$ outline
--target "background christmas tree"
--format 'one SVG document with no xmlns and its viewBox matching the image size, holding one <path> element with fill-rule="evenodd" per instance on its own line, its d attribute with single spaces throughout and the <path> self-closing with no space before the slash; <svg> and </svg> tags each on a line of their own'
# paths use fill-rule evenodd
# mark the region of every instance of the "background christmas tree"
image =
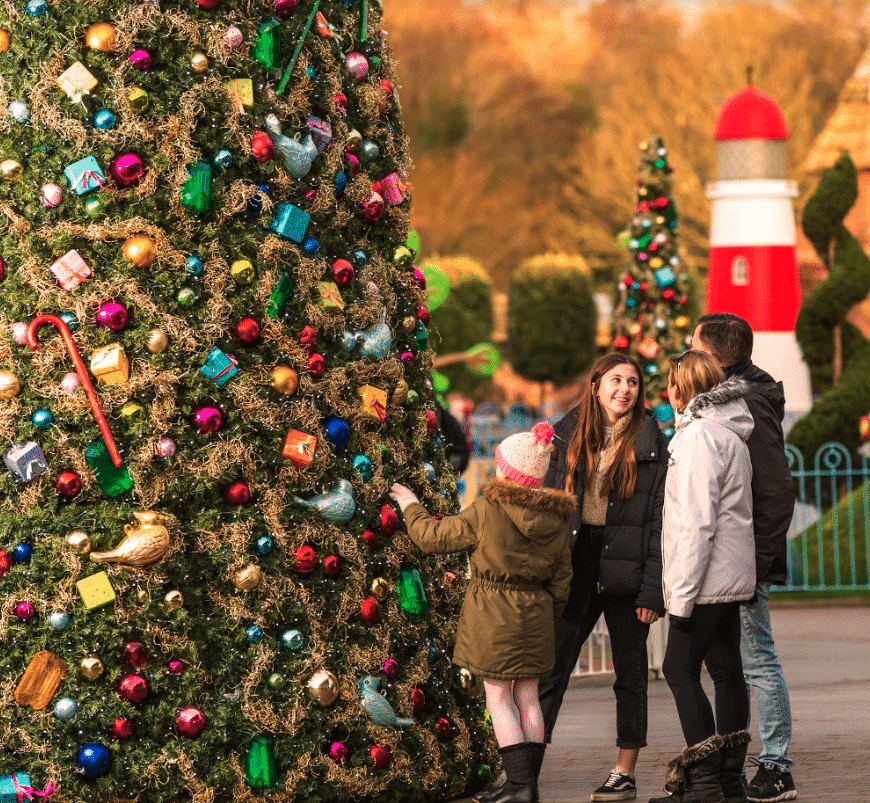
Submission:
<svg viewBox="0 0 870 803">
<path fill-rule="evenodd" d="M 613 348 L 636 358 L 644 371 L 647 397 L 657 418 L 667 431 L 673 419 L 673 411 L 667 400 L 668 357 L 685 349 L 689 344 L 694 325 L 690 299 L 690 283 L 679 253 L 677 237 L 678 219 L 675 205 L 671 195 L 671 178 L 674 168 L 668 161 L 668 154 L 661 137 L 653 136 L 641 144 L 638 174 L 635 193 L 635 213 L 627 230 L 620 235 L 631 254 L 633 266 L 618 280 L 614 316 Z"/>
<path fill-rule="evenodd" d="M 365 0 L 173 0 L 138 2 L 22 0 L 0 8 L 0 177 L 0 273 L 4 302 L 0 311 L 0 432 L 6 471 L 2 478 L 0 660 L 0 784 L 41 787 L 53 781 L 56 801 L 245 801 L 269 792 L 271 800 L 436 800 L 485 782 L 492 752 L 474 679 L 450 665 L 451 634 L 465 582 L 460 559 L 423 557 L 403 534 L 386 492 L 394 480 L 409 484 L 436 513 L 456 509 L 455 487 L 438 442 L 429 377 L 424 280 L 412 264 L 419 243 L 409 230 L 406 141 L 378 3 Z"/>
</svg>

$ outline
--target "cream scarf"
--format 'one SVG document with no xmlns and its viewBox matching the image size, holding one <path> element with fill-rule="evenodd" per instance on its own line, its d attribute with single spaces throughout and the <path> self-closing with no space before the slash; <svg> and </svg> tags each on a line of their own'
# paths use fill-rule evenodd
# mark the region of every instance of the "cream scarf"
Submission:
<svg viewBox="0 0 870 803">
<path fill-rule="evenodd" d="M 631 414 L 627 413 L 617 420 L 603 449 L 599 454 L 597 466 L 591 481 L 585 489 L 583 501 L 582 522 L 595 526 L 603 526 L 606 522 L 606 517 L 608 502 L 608 495 L 601 495 L 600 491 L 602 478 L 612 463 L 623 435 L 631 420 Z"/>
</svg>

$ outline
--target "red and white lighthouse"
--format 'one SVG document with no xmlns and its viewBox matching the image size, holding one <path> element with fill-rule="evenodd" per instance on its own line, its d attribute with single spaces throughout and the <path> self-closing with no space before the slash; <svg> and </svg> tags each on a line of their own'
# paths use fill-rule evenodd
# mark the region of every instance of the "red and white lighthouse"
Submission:
<svg viewBox="0 0 870 803">
<path fill-rule="evenodd" d="M 811 403 L 809 373 L 794 336 L 794 325 L 801 302 L 795 245 L 796 231 L 792 200 L 798 194 L 795 183 L 787 179 L 786 140 L 790 134 L 780 105 L 768 94 L 749 84 L 726 100 L 718 114 L 714 136 L 717 141 L 718 180 L 709 184 L 707 194 L 712 201 L 707 312 L 733 312 L 748 321 L 754 332 L 753 361 L 785 385 L 786 409 L 796 412 L 809 410 Z"/>
</svg>

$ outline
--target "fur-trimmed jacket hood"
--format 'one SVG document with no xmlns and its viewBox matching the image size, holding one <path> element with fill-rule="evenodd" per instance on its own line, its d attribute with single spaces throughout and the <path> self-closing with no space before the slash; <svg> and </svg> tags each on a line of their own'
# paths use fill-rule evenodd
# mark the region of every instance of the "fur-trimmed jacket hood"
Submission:
<svg viewBox="0 0 870 803">
<path fill-rule="evenodd" d="M 705 418 L 717 421 L 739 435 L 746 442 L 754 429 L 754 421 L 747 405 L 743 398 L 749 389 L 749 384 L 743 379 L 735 377 L 724 380 L 711 389 L 692 398 L 683 412 L 675 414 L 675 431 L 681 431 L 690 421 Z"/>
<path fill-rule="evenodd" d="M 509 480 L 495 479 L 484 489 L 484 498 L 501 505 L 519 531 L 532 541 L 550 541 L 577 507 L 577 499 L 572 495 L 558 490 L 543 488 L 532 488 L 520 485 Z"/>
</svg>

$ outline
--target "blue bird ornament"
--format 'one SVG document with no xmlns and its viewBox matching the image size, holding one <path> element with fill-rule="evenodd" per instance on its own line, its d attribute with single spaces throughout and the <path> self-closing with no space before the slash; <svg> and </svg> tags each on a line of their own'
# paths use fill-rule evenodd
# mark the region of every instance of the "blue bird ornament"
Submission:
<svg viewBox="0 0 870 803">
<path fill-rule="evenodd" d="M 301 507 L 314 510 L 324 518 L 334 523 L 345 523 L 353 517 L 356 507 L 353 497 L 353 488 L 349 480 L 339 478 L 331 491 L 320 494 L 305 500 L 294 496 L 294 502 Z"/>
<path fill-rule="evenodd" d="M 404 728 L 414 725 L 414 719 L 401 718 L 396 715 L 389 702 L 377 691 L 379 679 L 371 675 L 367 675 L 358 679 L 358 684 L 362 698 L 362 705 L 374 724 L 382 726 L 400 727 Z"/>
</svg>

